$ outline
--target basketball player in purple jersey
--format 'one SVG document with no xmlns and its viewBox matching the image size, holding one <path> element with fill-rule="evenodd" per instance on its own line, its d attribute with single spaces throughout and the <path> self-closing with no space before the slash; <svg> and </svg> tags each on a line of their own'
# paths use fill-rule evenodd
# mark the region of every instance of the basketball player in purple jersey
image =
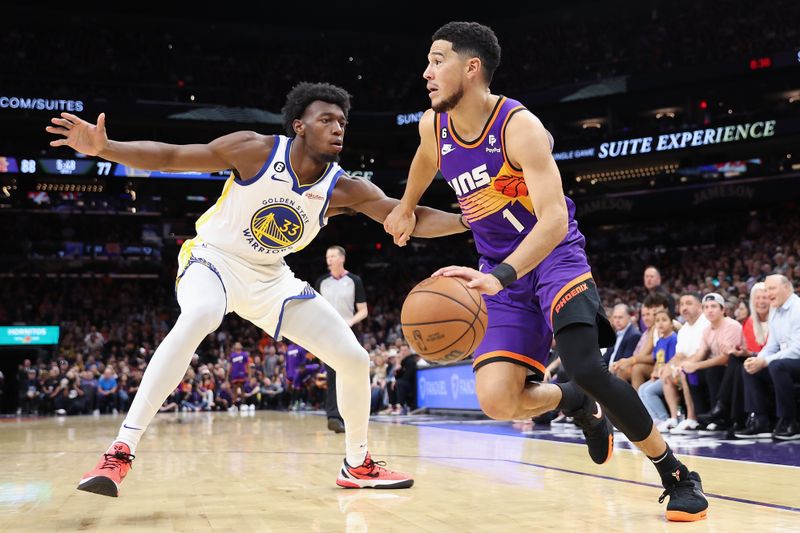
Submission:
<svg viewBox="0 0 800 533">
<path fill-rule="evenodd" d="M 241 343 L 237 342 L 234 345 L 233 350 L 229 355 L 229 360 L 230 366 L 229 377 L 232 389 L 234 405 L 238 407 L 241 399 L 242 389 L 248 377 L 248 368 L 250 361 L 249 354 L 243 350 Z"/>
<path fill-rule="evenodd" d="M 303 387 L 305 381 L 311 377 L 320 368 L 319 364 L 309 363 L 307 356 L 309 352 L 299 345 L 292 343 L 287 346 L 286 354 L 285 358 L 286 362 L 286 374 L 291 382 L 291 389 L 290 406 L 294 407 L 295 402 L 299 401 L 298 396 Z"/>
<path fill-rule="evenodd" d="M 603 414 L 652 460 L 666 489 L 659 501 L 670 498 L 666 513 L 668 520 L 689 521 L 705 519 L 708 505 L 697 472 L 691 472 L 674 456 L 631 386 L 608 373 L 598 348 L 614 344 L 615 336 L 601 305 L 584 249 L 585 241 L 576 224 L 574 203 L 564 196 L 559 171 L 551 154 L 554 141 L 538 119 L 517 101 L 490 92 L 489 85 L 500 60 L 500 46 L 492 29 L 477 23 L 449 22 L 434 33 L 424 74 L 432 106 L 420 120 L 420 145 L 413 160 L 403 199 L 383 223 L 400 247 L 406 244 L 416 224 L 413 209 L 439 170 L 457 195 L 463 216 L 472 229 L 477 250 L 481 255 L 479 270 L 455 265 L 441 269 L 433 275 L 458 276 L 485 295 L 489 316 L 487 333 L 474 355 L 476 390 L 482 409 L 493 418 L 505 420 L 532 417 L 557 408 L 572 413 L 584 432 L 592 459 L 600 464 L 610 458 L 613 447 L 613 432 Z M 528 377 L 541 378 L 553 334 L 563 367 L 573 381 L 565 384 L 532 383 Z"/>
</svg>

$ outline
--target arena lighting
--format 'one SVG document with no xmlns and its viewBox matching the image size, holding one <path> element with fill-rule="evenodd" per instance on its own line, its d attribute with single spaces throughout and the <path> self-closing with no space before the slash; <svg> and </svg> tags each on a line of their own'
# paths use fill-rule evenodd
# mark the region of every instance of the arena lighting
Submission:
<svg viewBox="0 0 800 533">
<path fill-rule="evenodd" d="M 599 129 L 603 126 L 598 122 L 586 122 L 582 124 L 582 128 L 585 129 L 595 128 L 593 129 Z"/>
<path fill-rule="evenodd" d="M 57 183 L 38 183 L 35 188 L 36 191 L 51 192 L 104 192 L 104 186 L 97 184 L 79 184 Z M 16 189 L 15 185 L 12 189 Z"/>
<path fill-rule="evenodd" d="M 704 110 L 708 108 L 708 102 L 705 100 L 701 100 L 699 103 L 699 108 Z"/>
<path fill-rule="evenodd" d="M 648 167 L 591 173 L 583 175 L 579 175 L 575 177 L 575 182 L 589 181 L 593 184 L 606 182 L 621 181 L 646 176 L 655 176 L 674 173 L 680 166 L 676 163 L 672 164 L 667 164 Z"/>
</svg>

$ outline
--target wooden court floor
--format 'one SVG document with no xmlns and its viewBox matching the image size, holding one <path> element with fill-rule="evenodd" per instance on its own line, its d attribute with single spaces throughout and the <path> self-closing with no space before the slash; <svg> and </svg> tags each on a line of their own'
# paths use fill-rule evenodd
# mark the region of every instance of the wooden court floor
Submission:
<svg viewBox="0 0 800 533">
<path fill-rule="evenodd" d="M 0 531 L 49 531 L 148 532 L 191 531 L 248 532 L 264 531 L 333 532 L 439 531 L 444 532 L 520 531 L 637 532 L 679 531 L 683 532 L 800 531 L 800 468 L 698 457 L 686 457 L 689 467 L 700 471 L 711 505 L 708 521 L 677 525 L 664 520 L 656 473 L 640 452 L 618 449 L 611 463 L 599 467 L 590 462 L 583 445 L 373 421 L 370 431 L 370 448 L 376 460 L 388 460 L 389 466 L 412 473 L 417 481 L 412 489 L 391 491 L 339 489 L 334 482 L 343 454 L 344 438 L 326 430 L 324 417 L 303 413 L 258 412 L 241 414 L 213 413 L 159 415 L 141 442 L 133 468 L 116 500 L 74 490 L 83 472 L 91 468 L 116 434 L 122 416 L 50 418 L 0 421 Z"/>
</svg>

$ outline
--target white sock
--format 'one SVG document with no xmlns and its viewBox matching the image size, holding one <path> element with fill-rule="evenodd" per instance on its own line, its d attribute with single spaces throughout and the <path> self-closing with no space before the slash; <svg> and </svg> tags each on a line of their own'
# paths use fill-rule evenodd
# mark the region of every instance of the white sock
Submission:
<svg viewBox="0 0 800 533">
<path fill-rule="evenodd" d="M 367 451 L 367 439 L 370 405 L 369 356 L 365 349 L 361 346 L 350 328 L 334 308 L 321 296 L 305 300 L 294 300 L 286 304 L 281 329 L 282 334 L 312 353 L 336 371 L 338 408 L 345 425 L 346 462 L 355 468 L 364 462 Z"/>
<path fill-rule="evenodd" d="M 226 309 L 225 293 L 220 280 L 215 273 L 202 264 L 192 264 L 188 268 L 178 285 L 178 299 L 182 312 L 173 328 L 158 347 L 146 369 L 137 393 L 115 440 L 128 444 L 133 455 L 142 435 L 167 397 L 174 391 L 183 377 L 196 350 L 206 335 L 218 327 Z"/>
</svg>

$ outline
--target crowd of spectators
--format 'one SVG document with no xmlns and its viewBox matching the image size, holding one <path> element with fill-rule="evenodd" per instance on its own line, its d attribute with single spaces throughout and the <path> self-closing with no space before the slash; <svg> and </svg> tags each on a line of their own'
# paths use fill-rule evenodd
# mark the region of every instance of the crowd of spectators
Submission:
<svg viewBox="0 0 800 533">
<path fill-rule="evenodd" d="M 750 382 L 747 359 L 769 344 L 769 301 L 765 281 L 784 279 L 788 296 L 800 288 L 800 222 L 778 207 L 768 211 L 731 213 L 738 223 L 720 218 L 719 227 L 702 237 L 687 235 L 683 246 L 655 238 L 647 224 L 616 229 L 615 238 L 603 238 L 602 228 L 587 228 L 589 254 L 604 304 L 619 334 L 619 342 L 605 354 L 611 371 L 632 382 L 653 409 L 652 414 L 663 431 L 725 430 L 732 434 L 756 428 L 759 435 L 787 429 L 774 400 L 768 400 L 774 377 Z M 169 265 L 160 276 L 141 279 L 28 277 L 0 285 L 0 324 L 60 324 L 62 337 L 55 353 L 42 352 L 19 367 L 17 407 L 20 413 L 67 414 L 125 412 L 135 394 L 147 363 L 177 316 Z M 285 369 L 286 342 L 278 342 L 232 313 L 199 347 L 183 380 L 161 409 L 167 411 L 283 409 L 320 408 L 326 387 L 324 363 L 309 380 L 293 385 Z M 364 276 L 370 315 L 353 329 L 371 357 L 372 413 L 401 414 L 414 410 L 415 371 L 420 361 L 403 340 L 399 318 L 403 297 L 414 283 L 445 262 L 463 262 L 472 249 L 467 242 L 444 249 L 431 243 L 417 244 L 415 254 L 394 247 L 354 253 L 350 259 Z M 311 280 L 320 269 L 318 245 L 291 264 L 300 276 Z M 241 375 L 231 376 L 233 356 L 247 370 Z M 627 238 L 638 232 L 649 237 L 649 241 Z M 320 364 L 310 353 L 308 364 Z M 782 362 L 770 366 L 771 371 L 786 364 Z M 453 255 L 459 247 L 466 255 Z"/>
</svg>

